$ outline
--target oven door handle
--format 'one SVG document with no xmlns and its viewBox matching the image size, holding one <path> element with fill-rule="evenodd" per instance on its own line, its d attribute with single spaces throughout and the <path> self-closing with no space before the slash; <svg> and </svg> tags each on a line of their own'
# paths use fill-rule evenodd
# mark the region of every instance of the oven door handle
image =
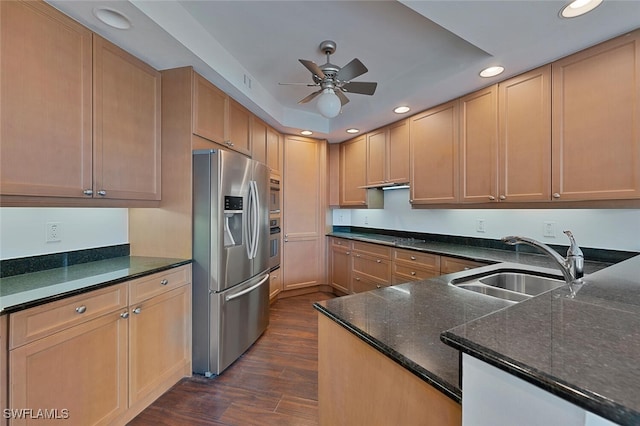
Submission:
<svg viewBox="0 0 640 426">
<path fill-rule="evenodd" d="M 225 297 L 225 301 L 228 302 L 232 300 L 242 296 L 254 290 L 259 287 L 266 281 L 270 278 L 268 273 L 262 280 L 256 284 L 238 293 L 232 294 L 234 295 L 229 295 Z"/>
</svg>

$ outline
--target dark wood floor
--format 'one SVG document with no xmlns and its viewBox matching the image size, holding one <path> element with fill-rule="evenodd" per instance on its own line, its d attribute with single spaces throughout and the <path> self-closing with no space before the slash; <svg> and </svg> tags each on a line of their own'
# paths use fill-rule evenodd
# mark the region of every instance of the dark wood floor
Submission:
<svg viewBox="0 0 640 426">
<path fill-rule="evenodd" d="M 133 425 L 290 425 L 301 426 L 318 424 L 317 403 L 317 312 L 312 306 L 313 302 L 333 298 L 329 293 L 314 293 L 278 300 L 271 307 L 270 325 L 264 334 L 245 354 L 219 376 L 212 379 L 196 376 L 184 379 L 157 400 L 129 424 Z"/>
</svg>

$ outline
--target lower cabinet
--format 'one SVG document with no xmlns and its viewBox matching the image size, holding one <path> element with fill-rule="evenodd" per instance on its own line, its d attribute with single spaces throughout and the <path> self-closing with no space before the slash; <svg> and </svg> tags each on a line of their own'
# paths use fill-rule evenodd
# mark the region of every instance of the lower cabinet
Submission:
<svg viewBox="0 0 640 426">
<path fill-rule="evenodd" d="M 453 273 L 471 269 L 487 265 L 485 263 L 473 261 L 464 259 L 441 256 L 440 269 L 440 273 L 441 275 Z"/>
<path fill-rule="evenodd" d="M 27 425 L 43 419 L 64 419 L 66 425 L 102 425 L 125 424 L 181 378 L 191 374 L 191 266 L 187 265 L 172 270 L 60 300 L 9 315 L 9 404 L 11 425 Z"/>
<path fill-rule="evenodd" d="M 7 322 L 8 315 L 0 315 L 0 409 L 3 414 L 7 406 L 7 388 L 8 384 L 7 375 L 7 364 L 8 346 L 7 339 L 8 335 Z M 7 423 L 5 416 L 0 416 L 0 426 L 6 425 Z"/>
<path fill-rule="evenodd" d="M 440 275 L 440 262 L 441 256 L 435 254 L 418 252 L 413 250 L 399 249 L 393 249 L 393 260 L 392 283 L 397 284 L 412 281 L 427 279 Z"/>
<path fill-rule="evenodd" d="M 283 290 L 281 274 L 281 269 L 279 268 L 270 273 L 270 301 L 273 302 L 279 293 Z"/>
<path fill-rule="evenodd" d="M 331 238 L 330 249 L 330 263 L 329 267 L 330 285 L 335 289 L 343 293 L 349 294 L 353 292 L 351 281 L 351 258 L 352 244 L 350 241 L 336 238 Z"/>
</svg>

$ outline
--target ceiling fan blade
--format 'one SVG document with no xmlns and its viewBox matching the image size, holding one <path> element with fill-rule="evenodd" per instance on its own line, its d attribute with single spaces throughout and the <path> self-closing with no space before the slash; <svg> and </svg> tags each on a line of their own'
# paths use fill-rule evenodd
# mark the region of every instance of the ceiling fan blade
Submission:
<svg viewBox="0 0 640 426">
<path fill-rule="evenodd" d="M 298 104 L 303 104 L 309 102 L 321 93 L 322 93 L 322 89 L 312 93 L 299 101 Z"/>
<path fill-rule="evenodd" d="M 334 90 L 335 94 L 337 95 L 341 102 L 341 106 L 344 106 L 347 102 L 348 104 L 349 100 L 344 93 L 340 90 Z"/>
<path fill-rule="evenodd" d="M 369 95 L 373 95 L 377 87 L 377 82 L 350 82 L 343 85 L 342 87 L 345 91 L 349 93 L 353 93 Z"/>
<path fill-rule="evenodd" d="M 299 59 L 299 62 L 303 64 L 311 73 L 322 79 L 326 78 L 324 73 L 317 64 L 316 64 L 312 61 L 301 59 Z"/>
<path fill-rule="evenodd" d="M 336 78 L 341 81 L 349 81 L 369 71 L 359 59 L 355 58 L 350 62 L 339 70 L 337 74 Z"/>
<path fill-rule="evenodd" d="M 279 82 L 278 85 L 293 85 L 311 87 L 317 87 L 318 85 L 319 84 L 303 83 L 283 83 Z"/>
</svg>

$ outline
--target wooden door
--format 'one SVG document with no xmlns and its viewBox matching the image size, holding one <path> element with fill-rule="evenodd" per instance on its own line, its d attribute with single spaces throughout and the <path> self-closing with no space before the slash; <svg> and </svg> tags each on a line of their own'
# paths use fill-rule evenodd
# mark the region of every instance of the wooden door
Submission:
<svg viewBox="0 0 640 426">
<path fill-rule="evenodd" d="M 58 409 L 58 416 L 64 416 L 65 411 L 68 418 L 62 423 L 72 425 L 110 425 L 120 415 L 127 410 L 127 383 L 128 379 L 127 342 L 128 321 L 121 317 L 121 312 L 117 311 L 83 323 L 11 350 L 9 357 L 10 369 L 10 408 Z M 26 419 L 19 420 L 13 419 L 11 425 L 39 424 L 37 420 L 30 422 Z"/>
<path fill-rule="evenodd" d="M 636 31 L 552 63 L 552 176 L 553 200 L 631 199 L 640 197 L 640 31 Z"/>
<path fill-rule="evenodd" d="M 192 119 L 193 133 L 201 137 L 217 143 L 222 144 L 228 139 L 227 132 L 228 113 L 229 97 L 223 92 L 203 77 L 194 72 L 193 89 L 193 115 Z"/>
<path fill-rule="evenodd" d="M 388 126 L 387 144 L 386 151 L 386 178 L 389 183 L 409 183 L 410 169 L 410 151 L 409 128 L 409 120 L 407 119 L 392 124 Z"/>
<path fill-rule="evenodd" d="M 332 242 L 330 252 L 330 282 L 331 286 L 344 293 L 348 294 L 352 293 L 351 286 L 351 251 L 347 242 L 342 246 L 342 240 L 332 239 Z"/>
<path fill-rule="evenodd" d="M 455 203 L 458 199 L 458 171 L 459 167 L 458 152 L 458 101 L 455 100 L 424 112 L 410 118 L 411 177 L 410 203 L 414 204 Z"/>
<path fill-rule="evenodd" d="M 498 200 L 498 121 L 497 86 L 493 85 L 489 87 L 460 98 L 460 199 L 464 202 L 473 202 L 484 203 Z"/>
<path fill-rule="evenodd" d="M 375 131 L 371 132 L 366 135 L 366 185 L 382 185 L 387 182 L 386 173 L 386 148 L 387 134 L 388 132 L 386 128 L 382 128 Z M 347 168 L 351 165 L 347 164 Z"/>
<path fill-rule="evenodd" d="M 237 102 L 230 98 L 229 103 L 229 128 L 227 145 L 232 149 L 250 157 L 251 151 L 250 121 L 252 116 L 250 112 Z"/>
<path fill-rule="evenodd" d="M 265 164 L 267 163 L 267 125 L 256 117 L 251 117 L 251 158 Z"/>
<path fill-rule="evenodd" d="M 174 377 L 180 377 L 185 375 L 185 367 L 190 367 L 191 351 L 191 285 L 188 284 L 130 306 L 130 332 L 129 336 L 130 362 L 129 401 L 130 405 L 161 389 L 165 390 L 176 382 Z"/>
<path fill-rule="evenodd" d="M 357 206 L 361 207 L 366 206 L 366 190 L 360 187 L 365 186 L 367 180 L 366 167 L 367 145 L 365 134 L 354 139 L 344 142 L 340 144 L 340 207 Z"/>
<path fill-rule="evenodd" d="M 551 65 L 546 65 L 498 84 L 499 130 L 499 200 L 506 202 L 551 201 Z"/>
<path fill-rule="evenodd" d="M 271 173 L 279 176 L 281 175 L 283 159 L 283 137 L 273 129 L 267 126 L 267 165 L 271 168 Z"/>
<path fill-rule="evenodd" d="M 287 290 L 326 283 L 325 253 L 324 246 L 326 195 L 326 142 L 302 137 L 286 136 L 284 150 L 284 173 L 283 178 L 285 186 L 283 220 L 284 241 L 282 253 L 282 267 L 283 289 Z"/>
<path fill-rule="evenodd" d="M 83 192 L 92 188 L 92 46 L 92 32 L 43 2 L 0 1 L 0 62 L 3 70 L 0 85 L 0 193 L 4 195 L 25 195 L 71 197 L 86 197 Z"/>
<path fill-rule="evenodd" d="M 161 74 L 154 69 L 118 47 L 94 34 L 94 197 L 145 200 L 159 200 L 161 195 Z"/>
</svg>

